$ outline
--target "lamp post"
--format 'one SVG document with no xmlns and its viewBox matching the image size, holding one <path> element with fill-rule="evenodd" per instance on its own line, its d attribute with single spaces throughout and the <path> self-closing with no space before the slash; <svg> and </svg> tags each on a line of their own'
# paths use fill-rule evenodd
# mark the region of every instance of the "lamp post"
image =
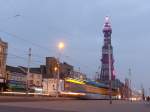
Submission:
<svg viewBox="0 0 150 112">
<path fill-rule="evenodd" d="M 59 42 L 57 48 L 58 46 L 59 54 L 59 55 L 57 59 L 57 63 L 58 67 L 55 67 L 54 70 L 57 71 L 57 83 L 56 88 L 57 86 L 56 97 L 60 96 L 59 95 L 59 87 L 60 73 L 60 63 L 59 63 L 61 51 L 64 49 L 65 45 L 63 42 Z"/>
</svg>

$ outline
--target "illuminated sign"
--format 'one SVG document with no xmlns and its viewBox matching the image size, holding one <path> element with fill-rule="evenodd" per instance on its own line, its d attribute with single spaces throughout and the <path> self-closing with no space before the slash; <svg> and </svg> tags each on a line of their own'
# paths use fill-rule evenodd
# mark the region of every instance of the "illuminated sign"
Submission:
<svg viewBox="0 0 150 112">
<path fill-rule="evenodd" d="M 3 83 L 4 81 L 4 79 L 0 79 L 0 83 Z"/>
<path fill-rule="evenodd" d="M 66 79 L 67 82 L 70 82 L 78 84 L 86 84 L 82 81 L 80 81 L 73 79 Z"/>
</svg>

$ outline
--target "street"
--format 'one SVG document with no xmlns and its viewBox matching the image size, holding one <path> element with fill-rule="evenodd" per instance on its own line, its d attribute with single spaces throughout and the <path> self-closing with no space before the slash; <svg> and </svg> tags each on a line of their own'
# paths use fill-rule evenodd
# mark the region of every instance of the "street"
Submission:
<svg viewBox="0 0 150 112">
<path fill-rule="evenodd" d="M 109 101 L 99 100 L 56 100 L 58 101 L 53 100 L 51 101 L 40 101 L 22 102 L 1 102 L 0 105 L 0 112 L 150 112 L 150 103 L 144 102 L 137 102 L 119 101 L 113 101 L 113 104 L 111 105 L 110 106 Z"/>
</svg>

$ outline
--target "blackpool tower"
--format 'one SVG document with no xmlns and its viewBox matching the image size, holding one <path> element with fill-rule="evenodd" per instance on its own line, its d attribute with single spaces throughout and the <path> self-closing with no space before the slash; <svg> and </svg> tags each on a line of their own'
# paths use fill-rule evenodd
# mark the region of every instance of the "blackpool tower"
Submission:
<svg viewBox="0 0 150 112">
<path fill-rule="evenodd" d="M 104 44 L 102 48 L 102 55 L 101 62 L 102 66 L 101 64 L 100 80 L 107 83 L 110 79 L 110 75 L 111 76 L 111 80 L 115 80 L 114 67 L 114 63 L 113 52 L 113 48 L 111 44 L 111 38 L 112 30 L 110 22 L 109 17 L 105 17 L 105 21 L 104 26 L 102 31 L 104 35 Z"/>
</svg>

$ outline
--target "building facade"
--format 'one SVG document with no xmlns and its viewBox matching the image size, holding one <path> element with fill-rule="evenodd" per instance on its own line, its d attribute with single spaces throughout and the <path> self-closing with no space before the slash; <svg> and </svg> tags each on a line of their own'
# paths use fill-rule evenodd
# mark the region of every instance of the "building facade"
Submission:
<svg viewBox="0 0 150 112">
<path fill-rule="evenodd" d="M 8 90 L 11 91 L 25 91 L 27 90 L 31 92 L 42 91 L 41 88 L 42 90 L 42 78 L 41 69 L 39 68 L 30 68 L 30 71 L 28 75 L 27 74 L 27 68 L 20 66 L 16 67 L 10 66 L 7 65 L 6 69 L 7 71 L 7 80 Z"/>
<path fill-rule="evenodd" d="M 6 82 L 5 84 L 6 80 L 6 64 L 7 54 L 8 44 L 0 39 L 0 91 L 3 91 L 5 89 L 6 85 Z"/>
<path fill-rule="evenodd" d="M 26 77 L 27 78 L 27 82 L 28 90 L 31 92 L 41 92 L 42 90 L 41 91 L 42 87 L 42 81 L 43 79 L 41 70 L 40 66 L 39 68 L 37 67 L 38 68 L 33 68 L 33 67 L 29 69 L 29 74 L 27 72 L 28 70 L 28 68 L 22 66 L 18 66 L 18 68 L 25 72 L 27 74 L 28 74 Z"/>
<path fill-rule="evenodd" d="M 7 87 L 8 91 L 26 91 L 26 72 L 22 71 L 21 69 L 17 67 L 9 66 L 7 64 L 6 68 L 7 74 L 7 83 L 8 89 Z"/>
<path fill-rule="evenodd" d="M 40 90 L 38 89 L 42 89 L 42 79 L 43 81 L 42 77 L 41 70 L 40 68 L 30 68 L 30 72 L 28 78 L 28 85 L 30 89 L 34 91 L 34 92 Z"/>
<path fill-rule="evenodd" d="M 46 74 L 42 77 L 45 78 L 56 78 L 57 76 L 56 77 L 57 73 L 56 75 L 55 67 L 58 67 L 58 63 L 56 58 L 54 57 L 46 57 Z"/>
<path fill-rule="evenodd" d="M 63 79 L 67 77 L 71 77 L 71 73 L 73 72 L 73 66 L 65 62 L 64 63 L 60 63 L 60 78 Z"/>
<path fill-rule="evenodd" d="M 125 99 L 129 99 L 131 96 L 131 95 L 130 82 L 128 78 L 125 79 L 124 92 L 123 96 Z"/>
<path fill-rule="evenodd" d="M 101 61 L 102 65 L 101 66 L 101 70 L 99 79 L 104 82 L 108 82 L 109 80 L 109 76 L 110 78 L 109 73 L 109 67 L 112 67 L 111 68 L 111 79 L 113 80 L 115 79 L 114 68 L 114 63 L 113 52 L 113 48 L 111 44 L 111 36 L 112 30 L 110 22 L 108 16 L 107 18 L 106 16 L 103 30 L 104 38 L 104 44 L 102 48 L 102 56 Z M 109 55 L 110 53 L 110 57 L 109 59 Z M 110 66 L 108 65 L 110 64 Z"/>
<path fill-rule="evenodd" d="M 68 77 L 72 74 L 70 74 L 73 70 L 73 66 L 65 62 L 61 63 L 62 62 L 58 62 L 58 60 L 54 57 L 46 57 L 46 65 L 45 69 L 43 65 L 42 68 L 43 73 L 42 71 L 43 74 L 43 78 L 57 78 L 57 74 L 59 69 L 59 77 L 62 79 L 66 78 L 64 77 Z M 46 71 L 46 73 L 43 72 Z"/>
</svg>

